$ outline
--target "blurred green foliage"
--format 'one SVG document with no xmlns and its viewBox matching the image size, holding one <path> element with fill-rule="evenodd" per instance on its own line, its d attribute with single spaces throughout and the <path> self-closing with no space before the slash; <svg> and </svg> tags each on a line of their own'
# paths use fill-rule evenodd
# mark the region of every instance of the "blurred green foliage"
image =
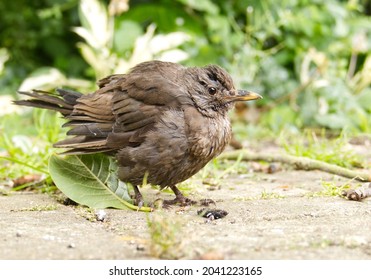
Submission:
<svg viewBox="0 0 371 280">
<path fill-rule="evenodd" d="M 371 133 L 371 18 L 371 0 L 260 0 L 69 0 L 13 0 L 0 2 L 0 175 L 0 180 L 20 177 L 25 174 L 44 173 L 47 181 L 51 181 L 46 167 L 48 159 L 53 152 L 52 143 L 64 137 L 66 131 L 60 128 L 62 121 L 57 115 L 49 112 L 19 108 L 11 105 L 11 99 L 17 98 L 16 89 L 29 90 L 34 88 L 48 90 L 63 86 L 87 92 L 95 89 L 95 80 L 113 73 L 123 73 L 136 64 L 145 60 L 158 59 L 176 61 L 188 66 L 201 66 L 212 63 L 221 65 L 229 71 L 238 87 L 254 90 L 264 96 L 263 100 L 246 104 L 247 112 L 240 108 L 233 116 L 235 137 L 240 140 L 265 137 L 285 139 L 282 144 L 288 153 L 314 158 L 348 167 L 362 167 L 362 161 L 346 147 L 347 139 L 341 134 L 338 140 L 317 139 L 312 133 L 296 134 L 313 128 L 328 129 L 333 134 L 346 130 L 355 133 Z M 237 172 L 239 161 L 217 176 L 219 180 L 226 172 Z M 206 168 L 202 177 L 209 176 Z"/>
<path fill-rule="evenodd" d="M 370 1 L 364 0 L 285 0 L 281 1 L 269 0 L 214 0 L 114 0 L 108 1 L 89 0 L 40 0 L 36 1 L 14 0 L 1 2 L 0 61 L 0 83 L 3 93 L 14 93 L 17 88 L 35 85 L 47 89 L 64 85 L 82 90 L 92 90 L 94 80 L 115 72 L 125 72 L 136 63 L 150 59 L 172 59 L 190 66 L 216 63 L 226 68 L 231 74 L 239 87 L 255 90 L 264 96 L 263 100 L 250 106 L 257 106 L 258 121 L 275 133 L 283 129 L 297 130 L 306 127 L 321 127 L 337 130 L 347 129 L 371 133 L 371 57 L 370 53 L 371 37 Z"/>
<path fill-rule="evenodd" d="M 83 75 L 87 65 L 81 57 L 75 47 L 78 37 L 70 31 L 71 26 L 79 25 L 79 20 L 76 9 L 78 2 L 77 0 L 38 0 L 34 1 L 20 0 L 13 1 L 0 1 L 0 14 L 2 15 L 0 21 L 0 47 L 7 49 L 10 55 L 0 79 L 0 85 L 2 89 L 2 93 L 12 93 L 31 72 L 40 67 L 47 66 L 53 66 L 71 75 Z"/>
</svg>

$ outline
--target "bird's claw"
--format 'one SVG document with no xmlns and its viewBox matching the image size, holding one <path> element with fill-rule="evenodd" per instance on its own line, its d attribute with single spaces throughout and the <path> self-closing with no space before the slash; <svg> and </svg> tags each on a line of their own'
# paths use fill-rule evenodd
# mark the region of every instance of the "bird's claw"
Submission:
<svg viewBox="0 0 371 280">
<path fill-rule="evenodd" d="M 206 199 L 208 198 L 204 199 L 201 199 L 199 202 L 200 205 L 203 206 L 207 206 L 212 205 L 210 204 L 216 205 L 216 202 L 214 200 L 210 199 Z"/>
<path fill-rule="evenodd" d="M 186 206 L 190 206 L 196 204 L 197 202 L 183 196 L 181 197 L 176 197 L 175 199 L 169 200 L 162 200 L 162 208 L 168 209 L 175 205 L 178 205 L 183 207 Z"/>
<path fill-rule="evenodd" d="M 141 193 L 136 193 L 133 198 L 134 202 L 134 206 L 135 204 L 138 208 L 139 211 L 144 205 L 144 201 L 142 196 Z"/>
</svg>

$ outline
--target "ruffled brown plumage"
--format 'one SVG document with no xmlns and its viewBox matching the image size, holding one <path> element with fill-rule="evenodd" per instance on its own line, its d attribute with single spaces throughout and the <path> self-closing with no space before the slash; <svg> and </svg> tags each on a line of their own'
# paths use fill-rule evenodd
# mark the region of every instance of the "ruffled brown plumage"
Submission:
<svg viewBox="0 0 371 280">
<path fill-rule="evenodd" d="M 231 128 L 227 113 L 237 101 L 245 101 L 260 98 L 258 94 L 241 90 L 236 90 L 232 79 L 228 73 L 218 66 L 212 65 L 204 67 L 184 67 L 178 64 L 158 61 L 149 61 L 135 66 L 129 73 L 112 75 L 103 79 L 98 82 L 99 90 L 85 95 L 71 90 L 57 89 L 57 94 L 37 90 L 19 93 L 32 97 L 33 99 L 14 101 L 19 105 L 43 108 L 60 112 L 68 122 L 63 125 L 69 127 L 68 138 L 56 143 L 54 147 L 67 149 L 66 154 L 108 153 L 116 157 L 119 166 L 118 175 L 122 181 L 131 183 L 134 187 L 136 204 L 142 205 L 143 201 L 138 187 L 146 175 L 148 182 L 161 188 L 170 187 L 176 196 L 175 200 L 165 201 L 165 204 L 179 203 L 184 205 L 192 202 L 177 189 L 176 185 L 192 176 L 223 151 L 231 137 Z"/>
</svg>

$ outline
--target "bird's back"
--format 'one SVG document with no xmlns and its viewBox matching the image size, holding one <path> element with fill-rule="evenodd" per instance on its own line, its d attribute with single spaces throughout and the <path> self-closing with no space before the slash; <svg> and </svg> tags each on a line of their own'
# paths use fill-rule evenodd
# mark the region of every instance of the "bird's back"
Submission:
<svg viewBox="0 0 371 280">
<path fill-rule="evenodd" d="M 166 108 L 180 109 L 182 100 L 182 93 L 178 91 L 179 87 L 176 83 L 177 76 L 183 69 L 181 65 L 163 62 L 155 61 L 142 64 L 141 68 L 135 67 L 127 74 L 113 75 L 98 81 L 99 89 L 93 93 L 84 95 L 77 99 L 70 113 L 64 116 L 69 121 L 64 125 L 70 128 L 67 134 L 71 137 L 56 143 L 55 147 L 68 149 L 65 154 L 81 154 L 103 152 L 114 152 L 128 146 L 139 146 L 144 140 L 146 132 L 150 130 L 159 119 Z M 169 70 L 171 74 L 169 79 Z"/>
</svg>

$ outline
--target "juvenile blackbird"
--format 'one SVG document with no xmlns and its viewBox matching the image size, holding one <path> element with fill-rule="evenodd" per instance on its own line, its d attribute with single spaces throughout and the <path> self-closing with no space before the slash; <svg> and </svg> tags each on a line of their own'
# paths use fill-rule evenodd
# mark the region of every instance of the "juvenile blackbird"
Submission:
<svg viewBox="0 0 371 280">
<path fill-rule="evenodd" d="M 77 154 L 108 153 L 116 157 L 119 166 L 118 175 L 120 180 L 131 183 L 134 187 L 135 201 L 140 207 L 144 202 L 138 187 L 142 184 L 145 174 L 148 182 L 161 188 L 170 187 L 176 196 L 174 200 L 165 201 L 166 204 L 180 203 L 182 205 L 191 204 L 191 200 L 183 196 L 176 185 L 192 176 L 223 151 L 231 137 L 231 126 L 227 114 L 236 101 L 246 101 L 261 98 L 258 94 L 243 90 L 236 90 L 231 77 L 225 70 L 215 65 L 203 67 L 184 67 L 178 64 L 158 61 L 149 61 L 137 65 L 127 74 L 112 75 L 98 81 L 99 90 L 85 95 L 71 90 L 57 89 L 57 93 L 51 93 L 38 90 L 19 92 L 34 99 L 14 101 L 20 105 L 50 109 L 60 112 L 67 121 L 64 125 L 71 129 L 66 134 L 73 136 L 54 144 L 55 147 L 68 149 L 64 154 Z"/>
</svg>

